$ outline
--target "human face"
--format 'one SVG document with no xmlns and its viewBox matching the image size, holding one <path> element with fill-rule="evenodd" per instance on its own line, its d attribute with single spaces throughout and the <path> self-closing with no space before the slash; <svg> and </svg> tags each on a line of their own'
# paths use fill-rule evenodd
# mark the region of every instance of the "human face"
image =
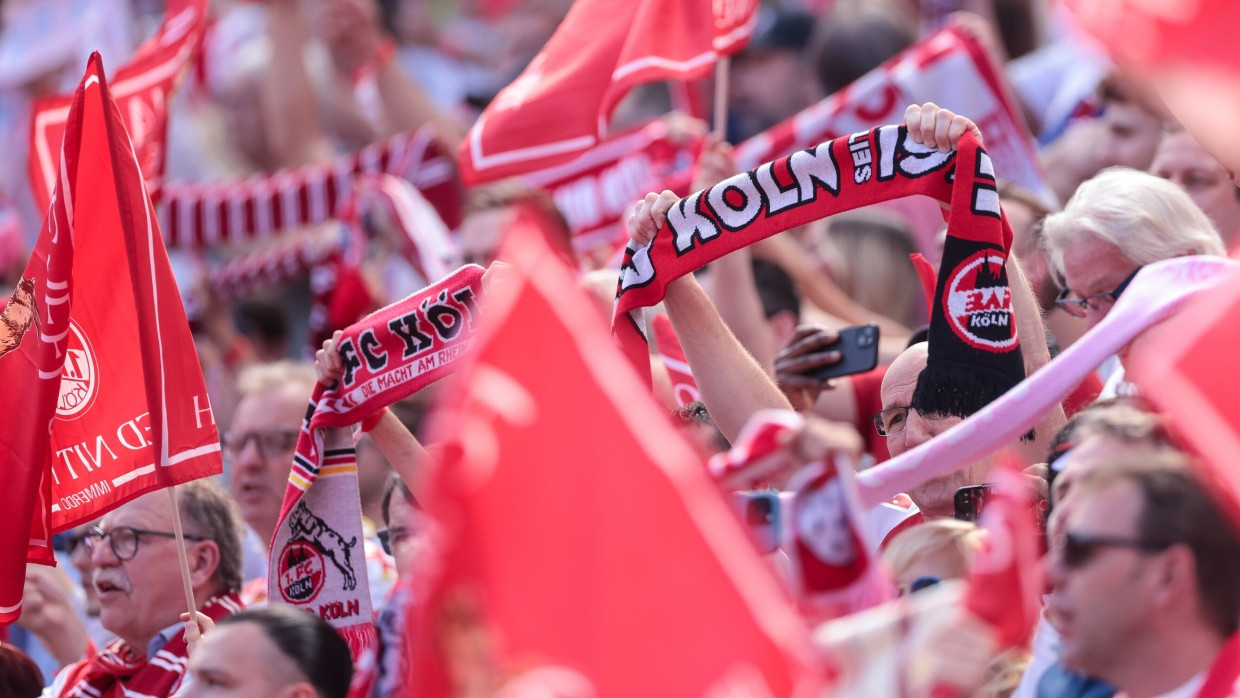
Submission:
<svg viewBox="0 0 1240 698">
<path fill-rule="evenodd" d="M 1054 505 L 1047 526 L 1047 534 L 1050 541 L 1056 540 L 1064 531 L 1064 523 L 1073 506 L 1071 494 L 1076 483 L 1099 465 L 1132 454 L 1148 451 L 1150 445 L 1143 443 L 1131 444 L 1120 441 L 1108 435 L 1096 435 L 1085 438 L 1072 448 L 1070 452 L 1064 456 L 1066 462 L 1054 480 L 1051 493 L 1051 500 Z"/>
<path fill-rule="evenodd" d="M 816 82 L 798 52 L 788 49 L 766 49 L 746 52 L 734 59 L 730 84 L 732 109 L 744 124 L 745 130 L 756 132 L 769 128 L 807 107 L 813 101 L 810 89 Z"/>
<path fill-rule="evenodd" d="M 1185 131 L 1165 135 L 1157 150 L 1150 171 L 1156 176 L 1172 181 L 1186 191 L 1196 204 L 1207 214 L 1227 243 L 1240 231 L 1240 197 L 1226 170 Z"/>
<path fill-rule="evenodd" d="M 85 608 L 87 616 L 99 617 L 100 609 L 98 595 L 92 579 L 93 567 L 91 563 L 91 554 L 81 537 L 91 528 L 98 525 L 99 521 L 95 520 L 75 527 L 72 532 L 78 540 L 70 555 L 70 561 L 78 571 L 81 585 L 85 593 Z"/>
<path fill-rule="evenodd" d="M 389 541 L 398 576 L 404 579 L 411 579 L 416 566 L 418 554 L 423 547 L 423 520 L 422 513 L 414 507 L 403 495 L 399 487 L 392 494 L 389 504 Z"/>
<path fill-rule="evenodd" d="M 230 492 L 238 504 L 244 520 L 265 542 L 269 542 L 274 531 L 287 485 L 292 456 L 295 448 L 295 440 L 290 440 L 291 445 L 285 453 L 262 455 L 255 439 L 249 439 L 240 450 L 229 459 L 229 480 Z M 236 435 L 273 430 L 298 430 L 303 417 L 306 396 L 299 393 L 297 388 L 291 387 L 284 390 L 251 394 L 242 398 L 234 413 L 230 434 Z"/>
<path fill-rule="evenodd" d="M 1100 156 L 1102 167 L 1118 165 L 1141 170 L 1148 168 L 1154 156 L 1162 131 L 1162 120 L 1156 115 L 1139 106 L 1135 101 L 1110 101 L 1105 104 L 1101 119 L 1105 127 L 1099 140 L 1095 145 Z"/>
<path fill-rule="evenodd" d="M 803 542 L 821 561 L 834 566 L 842 566 L 850 563 L 857 557 L 848 520 L 842 487 L 838 480 L 833 480 L 801 497 L 797 507 L 797 528 Z"/>
<path fill-rule="evenodd" d="M 174 538 L 154 536 L 139 536 L 137 552 L 131 560 L 121 561 L 114 555 L 108 542 L 101 542 L 91 554 L 92 577 L 98 598 L 101 624 L 139 653 L 145 652 L 147 644 L 162 629 L 177 622 L 186 605 Z M 126 503 L 103 518 L 101 527 L 105 532 L 124 526 L 153 531 L 170 532 L 173 526 L 171 508 L 166 492 L 153 492 Z M 198 544 L 187 541 L 189 547 Z"/>
<path fill-rule="evenodd" d="M 190 657 L 188 667 L 194 679 L 185 698 L 263 698 L 301 693 L 310 696 L 316 695 L 308 680 L 291 659 L 284 655 L 256 624 L 248 622 L 238 622 L 219 626 L 206 635 Z"/>
<path fill-rule="evenodd" d="M 1135 271 L 1139 265 L 1126 257 L 1119 248 L 1106 242 L 1088 237 L 1066 247 L 1063 254 L 1064 280 L 1073 298 L 1085 298 L 1093 295 L 1112 291 Z M 1107 315 L 1114 302 L 1110 298 L 1100 297 L 1093 300 L 1086 308 L 1086 325 L 1091 328 Z"/>
<path fill-rule="evenodd" d="M 460 251 L 462 263 L 467 264 L 471 263 L 488 266 L 494 259 L 504 234 L 512 223 L 516 213 L 512 207 L 500 207 L 471 214 L 462 220 L 459 230 Z"/>
<path fill-rule="evenodd" d="M 954 510 L 954 495 L 957 488 L 983 483 L 992 466 L 991 459 L 984 459 L 936 478 L 910 490 L 908 494 L 924 515 L 950 517 Z M 909 405 L 916 387 L 917 379 L 927 362 L 927 350 L 925 342 L 909 348 L 892 363 L 884 377 L 880 392 L 883 409 Z M 886 437 L 889 453 L 895 457 L 924 443 L 959 423 L 962 419 L 952 416 L 927 420 L 915 410 L 909 410 L 905 429 Z"/>
<path fill-rule="evenodd" d="M 1150 593 L 1148 566 L 1151 554 L 1131 547 L 1099 546 L 1094 549 L 1091 557 L 1075 568 L 1068 567 L 1059 549 L 1053 547 L 1048 556 L 1048 579 L 1052 588 L 1047 607 L 1047 617 L 1060 634 L 1062 644 L 1061 655 L 1065 665 L 1076 671 L 1101 678 L 1114 677 L 1125 660 L 1131 640 L 1142 635 Z M 1131 482 L 1118 482 L 1072 496 L 1076 503 L 1064 521 L 1064 531 L 1089 538 L 1138 539 L 1137 524 L 1142 504 L 1139 488 Z"/>
</svg>

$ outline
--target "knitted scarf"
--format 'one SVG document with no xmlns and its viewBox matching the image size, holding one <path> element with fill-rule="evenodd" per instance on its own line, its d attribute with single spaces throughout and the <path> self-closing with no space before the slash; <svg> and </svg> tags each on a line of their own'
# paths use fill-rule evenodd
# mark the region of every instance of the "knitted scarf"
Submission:
<svg viewBox="0 0 1240 698">
<path fill-rule="evenodd" d="M 80 663 L 65 684 L 66 690 L 62 695 L 68 698 L 108 698 L 135 695 L 158 697 L 170 696 L 180 687 L 187 667 L 188 653 L 183 631 L 174 635 L 152 658 L 138 653 L 118 638 L 89 659 Z M 242 604 L 236 594 L 231 592 L 210 598 L 199 611 L 216 621 L 241 610 Z"/>
<path fill-rule="evenodd" d="M 269 600 L 300 607 L 329 621 L 347 641 L 355 659 L 375 641 L 373 615 L 362 549 L 363 535 L 353 441 L 344 427 L 358 422 L 386 406 L 412 394 L 452 372 L 473 341 L 483 269 L 469 264 L 428 288 L 376 312 L 346 329 L 337 347 L 346 364 L 343 378 L 329 388 L 317 383 L 299 435 L 280 516 L 269 556 Z"/>
<path fill-rule="evenodd" d="M 624 254 L 613 318 L 613 334 L 642 376 L 649 373 L 642 309 L 662 301 L 669 283 L 741 247 L 823 217 L 883 201 L 920 194 L 950 205 L 949 231 L 971 249 L 960 251 L 966 260 L 980 254 L 988 261 L 1010 247 L 1011 231 L 1000 212 L 993 166 L 988 155 L 972 135 L 967 132 L 954 152 L 942 153 L 911 141 L 904 126 L 885 126 L 823 143 L 732 177 L 683 199 L 669 210 L 667 223 L 644 248 L 631 241 Z M 1015 325 L 1009 324 L 1014 346 Z M 1007 352 L 1009 346 L 992 347 Z"/>
</svg>

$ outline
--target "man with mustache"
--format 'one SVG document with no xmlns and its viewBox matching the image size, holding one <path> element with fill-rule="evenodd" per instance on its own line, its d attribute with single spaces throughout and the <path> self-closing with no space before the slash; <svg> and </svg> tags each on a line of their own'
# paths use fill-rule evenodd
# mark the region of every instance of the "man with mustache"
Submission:
<svg viewBox="0 0 1240 698">
<path fill-rule="evenodd" d="M 188 610 L 173 529 L 173 509 L 167 492 L 157 491 L 132 500 L 106 515 L 82 540 L 91 554 L 94 586 L 99 598 L 101 623 L 118 638 L 98 651 L 91 647 L 83 659 L 63 669 L 43 695 L 56 698 L 81 695 L 103 698 L 137 694 L 162 698 L 179 690 L 185 681 L 187 649 L 180 616 Z M 241 584 L 241 519 L 236 505 L 225 491 L 206 479 L 177 486 L 176 493 L 182 521 L 190 580 L 196 609 L 215 620 L 242 610 L 237 594 Z"/>
</svg>

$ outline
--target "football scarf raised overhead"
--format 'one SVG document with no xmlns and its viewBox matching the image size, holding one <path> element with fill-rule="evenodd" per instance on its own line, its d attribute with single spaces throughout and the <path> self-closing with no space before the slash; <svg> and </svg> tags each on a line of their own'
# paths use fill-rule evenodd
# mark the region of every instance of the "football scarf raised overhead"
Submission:
<svg viewBox="0 0 1240 698">
<path fill-rule="evenodd" d="M 641 309 L 663 300 L 670 282 L 730 252 L 770 236 L 826 216 L 878 202 L 920 194 L 950 205 L 949 231 L 970 250 L 957 250 L 962 259 L 982 254 L 986 260 L 1006 257 L 1012 234 L 1000 211 L 993 163 L 972 134 L 963 136 L 956 152 L 943 153 L 912 142 L 903 126 L 885 126 L 827 142 L 742 173 L 683 199 L 668 212 L 667 223 L 644 248 L 631 242 L 624 255 L 612 331 L 638 370 L 648 375 Z M 998 356 L 1018 350 L 1009 294 L 999 294 L 999 305 L 986 304 L 988 332 L 1005 329 L 1012 341 L 999 341 L 988 336 L 985 345 Z M 936 301 L 952 306 L 942 309 L 970 328 L 974 307 L 957 312 L 953 298 L 946 295 Z M 954 292 L 982 291 L 980 274 L 968 275 L 977 288 L 954 287 Z M 990 271 L 1001 276 L 1002 264 Z"/>
</svg>

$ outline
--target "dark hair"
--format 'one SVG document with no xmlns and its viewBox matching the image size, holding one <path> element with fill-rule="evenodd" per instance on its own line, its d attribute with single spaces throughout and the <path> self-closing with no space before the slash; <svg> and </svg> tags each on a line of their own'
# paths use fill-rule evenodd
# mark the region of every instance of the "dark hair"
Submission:
<svg viewBox="0 0 1240 698">
<path fill-rule="evenodd" d="M 902 17 L 870 9 L 849 9 L 832 12 L 819 20 L 812 43 L 816 60 L 817 75 L 825 95 L 833 94 L 910 46 L 917 37 L 913 27 Z"/>
<path fill-rule="evenodd" d="M 1130 482 L 1141 491 L 1142 504 L 1136 525 L 1138 538 L 1156 544 L 1187 545 L 1195 560 L 1197 590 L 1204 620 L 1224 637 L 1234 634 L 1240 621 L 1240 586 L 1236 582 L 1240 577 L 1240 543 L 1233 522 L 1210 492 L 1211 488 L 1198 473 L 1198 465 L 1182 453 L 1164 450 L 1130 455 L 1103 465 L 1086 473 L 1077 486 L 1075 497 L 1083 491 L 1095 492 L 1102 487 L 1122 482 Z"/>
<path fill-rule="evenodd" d="M 35 662 L 20 649 L 11 644 L 0 642 L 0 695 L 13 698 L 35 698 L 41 695 L 44 684 L 43 676 Z"/>
<path fill-rule="evenodd" d="M 715 424 L 704 403 L 699 400 L 682 406 L 673 411 L 671 415 L 674 424 L 679 427 L 699 426 L 707 429 L 709 433 L 709 445 L 717 452 L 728 451 L 732 445 Z"/>
<path fill-rule="evenodd" d="M 409 502 L 415 509 L 420 510 L 421 508 L 420 504 L 412 494 L 408 486 L 394 471 L 390 476 L 385 486 L 381 502 L 381 510 L 385 527 L 390 525 L 390 504 L 394 492 L 399 489 L 403 498 Z"/>
<path fill-rule="evenodd" d="M 324 620 L 311 613 L 280 604 L 275 604 L 261 608 L 245 610 L 217 621 L 219 626 L 248 622 L 257 625 L 285 656 L 291 659 L 323 698 L 347 698 L 354 669 L 349 647 L 336 630 Z"/>
<path fill-rule="evenodd" d="M 791 311 L 799 323 L 801 298 L 795 283 L 785 269 L 776 263 L 766 259 L 754 257 L 752 261 L 753 278 L 762 305 L 764 316 L 768 319 L 783 311 Z"/>
</svg>

